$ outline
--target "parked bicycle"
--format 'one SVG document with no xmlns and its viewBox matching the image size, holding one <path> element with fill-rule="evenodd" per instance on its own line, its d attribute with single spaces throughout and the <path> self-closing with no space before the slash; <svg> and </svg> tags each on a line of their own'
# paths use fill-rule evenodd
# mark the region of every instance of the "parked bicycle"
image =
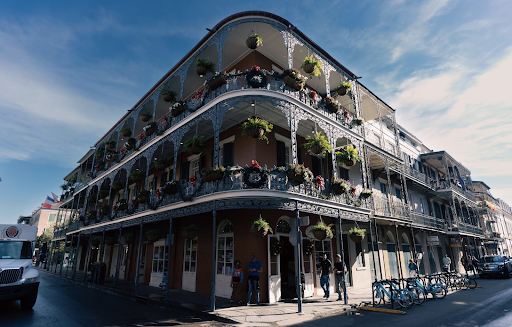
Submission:
<svg viewBox="0 0 512 327">
<path fill-rule="evenodd" d="M 378 306 L 386 303 L 386 296 L 390 303 L 395 300 L 401 307 L 407 308 L 411 307 L 414 303 L 413 296 L 409 290 L 397 287 L 397 283 L 399 286 L 398 280 L 394 279 L 388 280 L 383 280 L 379 281 L 376 279 L 372 286 L 373 288 L 373 305 Z M 386 284 L 389 288 L 389 290 L 385 288 Z"/>
</svg>

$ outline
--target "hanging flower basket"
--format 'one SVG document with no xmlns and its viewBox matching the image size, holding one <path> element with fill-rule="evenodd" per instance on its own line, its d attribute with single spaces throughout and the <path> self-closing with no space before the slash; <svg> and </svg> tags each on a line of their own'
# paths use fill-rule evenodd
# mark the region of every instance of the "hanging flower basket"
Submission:
<svg viewBox="0 0 512 327">
<path fill-rule="evenodd" d="M 102 161 L 100 162 L 98 162 L 97 165 L 97 170 L 100 171 L 104 169 L 104 167 L 105 163 Z"/>
<path fill-rule="evenodd" d="M 155 242 L 162 238 L 162 232 L 158 230 L 148 230 L 146 233 L 146 237 L 148 241 L 153 242 Z"/>
<path fill-rule="evenodd" d="M 158 170 L 165 170 L 167 167 L 167 165 L 165 164 L 155 164 L 155 168 Z"/>
<path fill-rule="evenodd" d="M 286 85 L 291 87 L 297 91 L 301 91 L 305 85 L 306 77 L 302 76 L 298 70 L 294 68 L 290 69 L 288 69 L 283 72 L 283 81 Z"/>
<path fill-rule="evenodd" d="M 203 66 L 196 66 L 196 72 L 199 76 L 203 76 L 207 74 L 208 70 L 208 68 Z"/>
<path fill-rule="evenodd" d="M 147 197 L 145 196 L 142 196 L 138 197 L 138 202 L 142 204 L 145 204 L 147 201 Z"/>
<path fill-rule="evenodd" d="M 228 75 L 225 73 L 217 73 L 207 84 L 210 90 L 213 91 L 225 84 L 227 83 L 227 81 Z"/>
<path fill-rule="evenodd" d="M 153 122 L 154 123 L 151 123 L 145 127 L 144 127 L 143 131 L 144 130 L 146 136 L 149 136 L 155 133 L 157 125 Z"/>
<path fill-rule="evenodd" d="M 318 240 L 323 240 L 327 238 L 327 232 L 325 231 L 314 231 L 313 233 L 314 237 Z"/>
<path fill-rule="evenodd" d="M 175 194 L 178 192 L 178 186 L 179 186 L 178 182 L 174 181 L 170 182 L 166 182 L 162 188 L 163 192 L 170 195 Z"/>
<path fill-rule="evenodd" d="M 315 70 L 316 64 L 314 63 L 307 63 L 309 64 L 305 64 L 303 69 L 305 73 L 310 74 Z"/>
<path fill-rule="evenodd" d="M 286 172 L 288 179 L 298 183 L 304 183 L 304 182 L 312 180 L 314 176 L 313 175 L 311 171 L 307 168 L 300 164 L 294 165 L 295 164 L 290 164 L 289 166 L 288 164 L 288 169 Z"/>
<path fill-rule="evenodd" d="M 183 113 L 185 111 L 186 107 L 186 106 L 185 102 L 181 101 L 180 102 L 176 102 L 174 106 L 172 107 L 171 111 L 171 115 L 172 117 L 176 117 Z"/>
<path fill-rule="evenodd" d="M 114 181 L 112 184 L 112 189 L 116 190 L 114 191 L 120 191 L 118 190 L 124 189 L 125 185 L 120 181 Z"/>
<path fill-rule="evenodd" d="M 120 131 L 120 132 L 123 137 L 130 137 L 132 134 L 132 132 L 130 128 L 125 128 Z"/>
<path fill-rule="evenodd" d="M 193 239 L 197 237 L 198 235 L 198 231 L 197 227 L 193 224 L 189 225 L 189 226 L 182 228 L 182 235 L 187 239 Z"/>
<path fill-rule="evenodd" d="M 325 108 L 331 112 L 334 113 L 338 113 L 340 110 L 340 104 L 334 98 L 330 97 L 326 97 L 325 100 Z"/>
<path fill-rule="evenodd" d="M 343 186 L 339 184 L 333 184 L 332 187 L 331 186 L 333 192 L 337 194 L 343 194 L 347 193 L 348 189 Z"/>
<path fill-rule="evenodd" d="M 344 165 L 350 167 L 350 166 L 354 166 L 355 165 L 357 161 L 355 160 L 345 160 L 344 163 Z"/>
<path fill-rule="evenodd" d="M 324 152 L 324 147 L 323 147 L 319 145 L 315 145 L 311 147 L 310 150 L 312 153 L 318 155 Z"/>
<path fill-rule="evenodd" d="M 101 243 L 100 239 L 96 238 L 92 238 L 91 241 L 91 245 L 94 247 L 96 247 L 100 245 Z"/>
<path fill-rule="evenodd" d="M 211 171 L 205 171 L 203 174 L 203 178 L 204 182 L 210 182 L 220 180 L 224 177 L 224 171 L 218 170 L 215 170 Z"/>
<path fill-rule="evenodd" d="M 261 45 L 261 37 L 260 37 L 256 34 L 253 35 L 248 37 L 246 41 L 246 43 L 247 47 L 253 50 L 257 48 L 257 47 Z"/>
<path fill-rule="evenodd" d="M 127 209 L 127 205 L 125 202 L 124 204 L 120 204 L 118 208 L 120 211 L 123 211 Z"/>
<path fill-rule="evenodd" d="M 352 234 L 349 235 L 349 236 L 352 241 L 356 243 L 359 243 L 363 241 L 365 236 L 363 234 L 363 236 Z"/>
<path fill-rule="evenodd" d="M 131 244 L 135 242 L 135 235 L 131 233 L 124 235 L 123 238 L 124 243 L 129 244 Z"/>
<path fill-rule="evenodd" d="M 105 240 L 105 244 L 111 246 L 115 244 L 115 238 L 113 237 L 106 237 Z"/>
<path fill-rule="evenodd" d="M 261 227 L 258 231 L 258 227 L 252 227 L 250 230 L 250 232 L 253 236 L 258 237 L 265 237 L 267 234 L 269 229 L 267 228 L 269 227 Z"/>
<path fill-rule="evenodd" d="M 202 147 L 200 146 L 194 145 L 196 146 L 192 146 L 189 148 L 189 152 L 192 154 L 196 155 L 201 153 L 202 151 Z"/>
<path fill-rule="evenodd" d="M 341 96 L 342 96 L 346 95 L 349 90 L 351 90 L 352 86 L 351 84 L 347 82 L 343 82 L 340 86 L 338 86 L 336 90 L 338 95 Z"/>
<path fill-rule="evenodd" d="M 152 117 L 152 115 L 141 115 L 140 118 L 143 122 L 148 122 Z"/>
<path fill-rule="evenodd" d="M 347 89 L 345 88 L 338 88 L 337 93 L 339 96 L 343 96 L 347 94 Z"/>
<path fill-rule="evenodd" d="M 265 131 L 263 129 L 259 128 L 252 128 L 247 130 L 247 134 L 253 138 L 258 138 L 258 139 L 262 137 Z"/>
<path fill-rule="evenodd" d="M 116 148 L 116 143 L 114 140 L 113 142 L 109 142 L 107 145 L 107 149 L 110 150 L 115 150 Z"/>
<path fill-rule="evenodd" d="M 127 142 L 126 141 L 124 145 L 125 147 L 128 151 L 132 150 L 136 142 L 137 141 L 133 138 L 129 138 Z"/>
</svg>

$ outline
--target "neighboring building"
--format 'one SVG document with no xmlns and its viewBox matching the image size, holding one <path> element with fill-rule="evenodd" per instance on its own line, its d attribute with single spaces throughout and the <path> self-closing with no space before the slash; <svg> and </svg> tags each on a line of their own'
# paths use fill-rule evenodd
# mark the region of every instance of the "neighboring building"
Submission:
<svg viewBox="0 0 512 327">
<path fill-rule="evenodd" d="M 32 216 L 19 216 L 18 221 L 17 219 L 17 224 L 30 224 L 30 223 Z"/>
<path fill-rule="evenodd" d="M 462 253 L 482 254 L 483 231 L 469 170 L 444 151 L 433 152 L 412 134 L 395 123 L 395 111 L 359 82 L 356 76 L 283 18 L 263 12 L 244 12 L 227 18 L 218 24 L 97 142 L 95 151 L 88 150 L 77 166 L 65 179 L 72 187 L 63 198 L 58 214 L 70 216 L 67 226 L 56 228 L 54 242 L 72 246 L 70 267 L 83 272 L 92 261 L 105 261 L 109 277 L 158 286 L 166 272 L 170 270 L 170 287 L 210 295 L 213 281 L 216 296 L 229 297 L 231 293 L 229 283 L 234 261 L 239 259 L 246 268 L 252 253 L 264 264 L 261 279 L 261 299 L 268 303 L 295 296 L 296 259 L 289 236 L 295 216 L 309 216 L 310 225 L 301 227 L 303 238 L 300 266 L 305 275 L 305 297 L 321 294 L 317 267 L 322 253 L 327 253 L 330 258 L 341 252 L 348 268 L 347 281 L 350 289 L 370 288 L 373 278 L 408 276 L 407 261 L 417 257 L 422 273 L 440 272 L 442 255 L 449 253 L 456 269 Z M 301 91 L 300 76 L 290 76 L 287 68 L 300 67 L 308 54 L 312 54 L 323 64 L 320 76 L 308 79 Z M 242 134 L 242 124 L 254 115 L 275 125 L 266 142 Z M 335 150 L 315 156 L 303 147 L 312 132 L 321 132 Z M 195 63 L 198 58 L 213 60 L 218 70 L 230 73 L 206 83 Z M 335 151 L 342 151 L 348 145 L 356 146 L 362 159 L 355 165 L 337 161 Z M 251 223 L 261 216 L 270 224 L 275 234 L 262 238 L 251 236 Z M 334 225 L 335 238 L 317 240 L 310 229 L 319 221 Z M 293 181 L 305 177 L 287 170 L 291 164 L 303 163 L 317 178 L 305 183 Z M 183 148 L 195 136 L 203 137 L 206 147 L 193 154 Z M 245 42 L 252 30 L 264 39 L 265 46 L 249 50 Z M 335 178 L 344 178 L 353 186 L 347 193 L 337 194 L 331 181 Z M 355 242 L 347 235 L 350 228 L 358 226 L 368 232 L 362 242 Z M 160 92 L 167 89 L 175 92 L 178 103 L 174 105 L 163 100 Z M 220 166 L 228 167 L 226 171 L 207 175 L 199 172 Z M 197 226 L 196 236 L 181 232 L 192 224 Z M 336 90 L 343 83 L 349 83 L 352 89 L 345 94 Z M 361 191 L 373 189 L 373 198 L 363 199 Z M 173 181 L 177 182 L 168 189 L 169 196 L 160 188 Z M 253 160 L 269 170 L 257 168 Z"/>
<path fill-rule="evenodd" d="M 54 208 L 55 206 L 54 204 L 51 208 L 47 208 L 39 207 L 33 211 L 29 224 L 37 226 L 38 229 L 37 236 L 41 235 L 48 229 L 54 230 L 52 229 L 57 221 L 58 208 Z"/>
</svg>

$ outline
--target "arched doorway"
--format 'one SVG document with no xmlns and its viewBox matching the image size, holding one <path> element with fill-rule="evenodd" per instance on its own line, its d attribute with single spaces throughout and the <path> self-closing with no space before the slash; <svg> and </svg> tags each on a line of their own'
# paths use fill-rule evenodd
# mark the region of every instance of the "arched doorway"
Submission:
<svg viewBox="0 0 512 327">
<path fill-rule="evenodd" d="M 234 259 L 234 236 L 232 223 L 228 220 L 224 220 L 219 225 L 217 233 L 217 244 L 216 267 L 216 281 L 215 292 L 216 296 L 227 298 L 230 298 L 231 294 L 231 286 L 230 288 L 231 275 L 233 271 Z"/>
<path fill-rule="evenodd" d="M 390 277 L 397 278 L 399 277 L 398 266 L 397 258 L 396 253 L 396 249 L 394 237 L 390 231 L 389 230 L 386 234 L 386 246 L 387 250 L 389 267 Z"/>
<path fill-rule="evenodd" d="M 419 235 L 415 235 L 416 262 L 418 266 L 419 272 L 420 274 L 424 275 L 425 273 L 424 256 L 424 252 L 422 248 L 421 241 Z"/>
</svg>

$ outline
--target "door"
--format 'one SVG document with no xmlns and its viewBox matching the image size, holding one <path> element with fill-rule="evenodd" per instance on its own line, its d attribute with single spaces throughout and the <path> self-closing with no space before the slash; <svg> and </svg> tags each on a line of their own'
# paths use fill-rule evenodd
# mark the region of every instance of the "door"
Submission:
<svg viewBox="0 0 512 327">
<path fill-rule="evenodd" d="M 142 245 L 140 262 L 139 269 L 139 283 L 144 283 L 145 281 L 145 270 L 146 262 L 147 254 L 146 256 L 147 247 L 147 243 L 143 243 Z"/>
<path fill-rule="evenodd" d="M 234 254 L 234 238 L 232 232 L 231 234 L 219 235 L 217 242 L 217 263 L 216 286 L 216 295 L 220 297 L 229 298 L 231 297 L 231 292 L 232 290 L 230 286 L 232 271 L 233 273 L 233 266 L 234 262 L 233 258 Z"/>
<path fill-rule="evenodd" d="M 304 293 L 304 297 L 310 297 L 314 296 L 314 277 L 313 268 L 312 255 L 313 243 L 308 239 L 303 239 L 302 250 L 302 271 L 304 274 L 305 280 Z"/>
<path fill-rule="evenodd" d="M 281 254 L 280 253 L 276 256 L 269 251 L 268 262 L 268 266 L 270 267 L 269 272 L 269 303 L 273 303 L 277 302 L 281 300 L 281 288 L 280 265 L 280 258 Z M 269 235 L 268 240 L 268 248 L 271 249 L 271 242 L 279 241 L 279 236 Z"/>
<path fill-rule="evenodd" d="M 196 288 L 196 279 L 197 257 L 197 237 L 192 240 L 186 239 L 185 242 L 185 248 L 183 272 L 182 289 L 191 292 L 195 292 Z"/>
<path fill-rule="evenodd" d="M 128 245 L 122 245 L 121 252 L 120 264 L 119 269 L 119 279 L 123 279 L 124 280 L 126 276 L 126 272 L 128 257 Z"/>
<path fill-rule="evenodd" d="M 327 254 L 327 257 L 333 265 L 332 246 L 330 239 L 326 239 L 321 241 L 317 240 L 315 242 L 315 248 L 316 268 L 317 272 L 316 279 L 317 291 L 317 295 L 323 295 L 323 290 L 321 290 L 320 278 L 321 274 L 320 264 L 323 259 L 323 253 Z M 334 284 L 335 286 L 334 274 L 330 273 L 330 282 L 329 293 L 333 295 L 335 291 Z"/>
</svg>

